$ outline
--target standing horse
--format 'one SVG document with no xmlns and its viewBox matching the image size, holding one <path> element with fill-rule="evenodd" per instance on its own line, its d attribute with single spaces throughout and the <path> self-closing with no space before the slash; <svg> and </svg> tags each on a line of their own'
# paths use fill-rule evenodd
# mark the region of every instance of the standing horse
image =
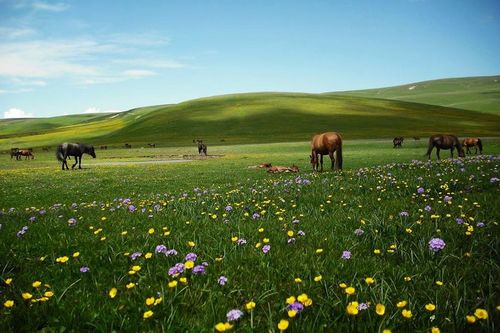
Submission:
<svg viewBox="0 0 500 333">
<path fill-rule="evenodd" d="M 466 147 L 466 152 L 467 154 L 471 154 L 470 148 L 473 147 L 475 147 L 475 154 L 477 154 L 478 153 L 478 149 L 479 147 L 479 152 L 481 155 L 482 153 L 482 142 L 480 138 L 471 138 L 469 137 L 464 139 L 462 144 Z"/>
<path fill-rule="evenodd" d="M 11 148 L 10 155 L 12 160 L 13 156 L 14 158 L 15 156 L 17 161 L 18 157 L 19 148 Z"/>
<path fill-rule="evenodd" d="M 198 149 L 199 155 L 202 155 L 207 156 L 207 145 L 202 142 L 202 140 L 196 140 L 197 145 Z M 193 141 L 194 143 L 194 140 Z"/>
<path fill-rule="evenodd" d="M 456 147 L 459 157 L 465 157 L 464 152 L 459 140 L 455 135 L 441 134 L 437 134 L 430 136 L 429 141 L 428 150 L 426 155 L 430 161 L 431 157 L 431 153 L 434 147 L 436 147 L 436 154 L 438 159 L 440 159 L 439 155 L 440 149 L 450 149 L 451 153 L 451 157 L 453 158 L 453 151 Z"/>
<path fill-rule="evenodd" d="M 62 162 L 62 170 L 66 169 L 70 170 L 69 169 L 66 159 L 70 156 L 75 156 L 75 164 L 71 165 L 73 170 L 78 163 L 81 170 L 81 158 L 84 153 L 91 155 L 94 159 L 96 156 L 93 146 L 84 144 L 64 143 L 59 145 L 56 151 L 56 156 L 58 160 Z"/>
<path fill-rule="evenodd" d="M 404 138 L 402 137 L 395 137 L 393 140 L 393 148 L 402 148 L 402 144 L 404 140 Z"/>
<path fill-rule="evenodd" d="M 16 159 L 21 160 L 21 157 L 24 156 L 25 156 L 25 160 L 31 157 L 31 159 L 34 159 L 34 156 L 31 149 L 27 149 L 23 150 L 19 150 L 17 153 Z"/>
<path fill-rule="evenodd" d="M 311 151 L 310 160 L 313 167 L 313 170 L 318 171 L 318 164 L 321 164 L 321 171 L 323 171 L 323 155 L 329 155 L 331 160 L 331 169 L 342 169 L 343 162 L 342 151 L 342 138 L 339 133 L 333 132 L 327 132 L 325 133 L 317 134 L 312 138 L 311 145 Z M 335 158 L 333 157 L 335 152 Z"/>
</svg>

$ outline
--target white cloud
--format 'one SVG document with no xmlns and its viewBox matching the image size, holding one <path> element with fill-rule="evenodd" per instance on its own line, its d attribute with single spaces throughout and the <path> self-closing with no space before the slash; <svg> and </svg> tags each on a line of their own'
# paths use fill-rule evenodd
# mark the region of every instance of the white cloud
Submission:
<svg viewBox="0 0 500 333">
<path fill-rule="evenodd" d="M 83 112 L 86 113 L 115 113 L 122 112 L 122 110 L 111 109 L 103 110 L 100 109 L 95 107 L 89 107 Z"/>
<path fill-rule="evenodd" d="M 144 67 L 152 68 L 167 69 L 175 69 L 182 68 L 186 67 L 186 65 L 177 61 L 168 59 L 146 58 L 134 58 L 132 59 L 116 59 L 112 61 L 113 63 L 130 65 Z"/>
<path fill-rule="evenodd" d="M 20 109 L 14 108 L 10 108 L 9 110 L 4 112 L 4 118 L 29 118 L 33 117 L 33 114 L 31 113 L 27 113 L 24 111 Z"/>
<path fill-rule="evenodd" d="M 20 28 L 4 27 L 0 27 L 0 38 L 5 39 L 16 39 L 24 37 L 33 36 L 36 32 L 36 31 L 30 28 Z"/>
<path fill-rule="evenodd" d="M 69 5 L 65 3 L 60 2 L 58 3 L 51 3 L 40 1 L 36 1 L 32 3 L 32 7 L 37 10 L 40 10 L 52 12 L 61 12 L 67 10 L 69 7 Z"/>
<path fill-rule="evenodd" d="M 135 78 L 139 78 L 143 77 L 154 76 L 158 74 L 154 72 L 149 70 L 131 69 L 132 70 L 127 70 L 123 72 L 124 75 L 128 77 Z"/>
</svg>

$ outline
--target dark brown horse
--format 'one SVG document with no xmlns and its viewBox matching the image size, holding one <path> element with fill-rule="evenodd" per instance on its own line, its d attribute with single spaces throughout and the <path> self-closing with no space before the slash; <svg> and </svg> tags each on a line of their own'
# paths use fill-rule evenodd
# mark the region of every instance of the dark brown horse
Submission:
<svg viewBox="0 0 500 333">
<path fill-rule="evenodd" d="M 342 169 L 343 162 L 342 151 L 342 138 L 339 133 L 333 132 L 327 132 L 325 133 L 317 134 L 312 138 L 311 145 L 311 150 L 310 161 L 313 167 L 313 170 L 318 171 L 319 164 L 321 164 L 321 171 L 323 171 L 323 155 L 329 155 L 331 160 L 331 169 Z"/>
<path fill-rule="evenodd" d="M 428 150 L 426 154 L 428 157 L 428 159 L 431 159 L 430 155 L 434 147 L 436 147 L 436 154 L 438 159 L 440 159 L 439 153 L 441 149 L 450 149 L 451 153 L 451 157 L 453 158 L 453 152 L 456 147 L 459 157 L 465 157 L 464 152 L 459 140 L 456 135 L 442 134 L 437 134 L 431 136 L 429 140 Z"/>
<path fill-rule="evenodd" d="M 70 156 L 75 156 L 75 162 L 72 166 L 73 170 L 78 163 L 81 170 L 81 158 L 84 153 L 91 155 L 94 159 L 96 156 L 93 146 L 84 144 L 62 143 L 64 144 L 59 145 L 56 151 L 56 156 L 58 160 L 62 162 L 62 170 L 69 169 L 66 159 Z"/>
<path fill-rule="evenodd" d="M 475 154 L 477 154 L 478 153 L 478 149 L 479 147 L 479 152 L 481 155 L 482 153 L 482 142 L 480 138 L 475 137 L 475 138 L 468 137 L 464 139 L 462 144 L 466 147 L 466 152 L 467 154 L 471 154 L 470 148 L 473 147 L 475 148 Z"/>
<path fill-rule="evenodd" d="M 395 137 L 393 140 L 393 148 L 401 148 L 402 146 L 402 144 L 404 140 L 404 138 L 400 136 L 401 137 Z"/>
<path fill-rule="evenodd" d="M 20 160 L 22 156 L 25 156 L 25 159 L 28 159 L 30 156 L 32 160 L 33 158 L 34 160 L 34 156 L 31 149 L 25 149 L 23 150 L 18 150 L 17 154 L 16 159 Z"/>
<path fill-rule="evenodd" d="M 199 155 L 202 155 L 207 156 L 207 145 L 203 143 L 203 141 L 198 139 L 196 141 L 194 140 L 192 141 L 197 143 L 197 144 Z"/>
</svg>

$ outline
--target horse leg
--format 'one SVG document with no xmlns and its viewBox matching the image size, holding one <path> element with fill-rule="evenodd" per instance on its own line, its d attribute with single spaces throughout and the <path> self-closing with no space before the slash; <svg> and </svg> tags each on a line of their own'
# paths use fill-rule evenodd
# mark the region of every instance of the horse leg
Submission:
<svg viewBox="0 0 500 333">
<path fill-rule="evenodd" d="M 437 159 L 440 160 L 440 154 L 439 156 L 440 148 L 436 147 L 436 151 Z"/>
<path fill-rule="evenodd" d="M 81 162 L 82 156 L 80 156 L 79 159 L 79 169 L 83 169 L 81 167 Z"/>
<path fill-rule="evenodd" d="M 78 162 L 78 156 L 75 156 L 75 162 L 72 166 L 72 168 L 73 170 L 75 166 L 76 166 Z"/>
<path fill-rule="evenodd" d="M 331 160 L 331 170 L 335 169 L 334 168 L 334 166 L 335 160 L 333 151 L 331 152 L 329 152 L 329 156 Z"/>
<path fill-rule="evenodd" d="M 324 155 L 320 154 L 320 165 L 321 165 L 320 170 L 322 173 L 323 169 L 323 156 Z"/>
</svg>

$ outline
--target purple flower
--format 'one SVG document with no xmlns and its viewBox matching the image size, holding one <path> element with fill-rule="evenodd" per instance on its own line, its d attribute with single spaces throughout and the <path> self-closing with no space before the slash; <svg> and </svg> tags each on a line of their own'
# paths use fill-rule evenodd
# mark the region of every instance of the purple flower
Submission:
<svg viewBox="0 0 500 333">
<path fill-rule="evenodd" d="M 426 212 L 430 212 L 432 210 L 431 206 L 427 205 L 424 209 Z"/>
<path fill-rule="evenodd" d="M 369 308 L 369 305 L 365 303 L 360 303 L 357 308 L 360 312 L 361 311 L 365 310 Z"/>
<path fill-rule="evenodd" d="M 218 279 L 218 284 L 223 286 L 224 285 L 227 283 L 228 279 L 224 276 L 220 276 Z"/>
<path fill-rule="evenodd" d="M 74 210 L 78 208 L 78 205 L 76 203 L 72 203 L 71 207 L 70 208 Z"/>
<path fill-rule="evenodd" d="M 447 203 L 451 201 L 452 199 L 452 197 L 446 195 L 443 200 L 444 200 L 445 203 Z"/>
<path fill-rule="evenodd" d="M 36 217 L 35 216 L 31 216 L 29 219 L 30 222 L 34 222 L 36 219 Z"/>
<path fill-rule="evenodd" d="M 23 226 L 23 228 L 16 233 L 17 237 L 20 237 L 26 233 L 28 229 L 28 226 Z"/>
<path fill-rule="evenodd" d="M 425 190 L 423 187 L 420 187 L 417 189 L 417 193 L 422 194 L 426 191 Z"/>
<path fill-rule="evenodd" d="M 167 256 L 173 256 L 177 255 L 177 251 L 174 249 L 170 249 L 166 251 L 165 254 Z"/>
<path fill-rule="evenodd" d="M 76 219 L 72 217 L 73 218 L 68 219 L 67 223 L 68 223 L 69 226 L 75 226 L 77 224 L 77 220 Z"/>
<path fill-rule="evenodd" d="M 300 220 L 298 219 L 294 219 L 293 221 L 292 219 L 292 224 L 296 224 L 300 223 Z"/>
<path fill-rule="evenodd" d="M 479 222 L 475 225 L 480 228 L 485 227 L 485 224 L 483 222 Z"/>
<path fill-rule="evenodd" d="M 85 266 L 83 266 L 80 268 L 80 272 L 82 273 L 86 273 L 90 271 L 89 267 Z"/>
<path fill-rule="evenodd" d="M 266 254 L 270 251 L 271 247 L 269 244 L 267 244 L 262 247 L 262 251 L 265 255 Z"/>
<path fill-rule="evenodd" d="M 349 260 L 350 259 L 352 254 L 351 253 L 350 251 L 346 250 L 347 251 L 343 251 L 341 258 L 345 260 Z"/>
<path fill-rule="evenodd" d="M 233 210 L 233 207 L 231 205 L 227 205 L 225 208 L 225 211 L 229 212 Z"/>
<path fill-rule="evenodd" d="M 185 256 L 185 260 L 188 261 L 194 261 L 192 262 L 196 261 L 197 257 L 198 256 L 194 253 L 189 253 Z"/>
<path fill-rule="evenodd" d="M 429 249 L 434 252 L 438 252 L 443 249 L 446 245 L 446 244 L 442 239 L 438 238 L 433 238 L 429 241 L 428 246 L 429 244 Z"/>
<path fill-rule="evenodd" d="M 237 245 L 245 245 L 247 242 L 245 239 L 241 238 L 237 240 Z"/>
<path fill-rule="evenodd" d="M 142 254 L 141 252 L 135 252 L 130 255 L 131 260 L 135 260 L 143 255 Z"/>
<path fill-rule="evenodd" d="M 298 236 L 305 236 L 305 232 L 301 230 L 300 229 L 297 233 Z"/>
<path fill-rule="evenodd" d="M 44 215 L 46 214 L 46 210 L 44 209 L 43 209 L 39 211 L 39 214 L 43 216 Z"/>
<path fill-rule="evenodd" d="M 260 218 L 260 214 L 256 213 L 255 212 L 252 216 L 252 220 L 253 218 L 254 220 Z"/>
<path fill-rule="evenodd" d="M 294 302 L 291 304 L 287 305 L 287 310 L 293 310 L 299 313 L 303 310 L 304 307 L 302 303 L 298 302 Z"/>
<path fill-rule="evenodd" d="M 460 225 L 464 223 L 463 219 L 459 217 L 460 218 L 456 218 L 457 225 L 458 224 Z"/>
<path fill-rule="evenodd" d="M 230 321 L 235 321 L 239 319 L 244 315 L 243 312 L 237 309 L 233 309 L 228 312 L 226 316 L 227 317 L 227 321 L 232 322 Z"/>
<path fill-rule="evenodd" d="M 130 212 L 134 212 L 136 209 L 137 208 L 133 205 L 129 205 L 128 207 L 128 211 Z"/>
<path fill-rule="evenodd" d="M 192 270 L 193 274 L 199 275 L 204 274 L 205 274 L 205 266 L 203 265 L 196 265 L 198 266 L 194 266 Z"/>
<path fill-rule="evenodd" d="M 402 217 L 408 217 L 409 215 L 409 213 L 405 211 L 403 211 L 398 214 Z"/>
<path fill-rule="evenodd" d="M 162 253 L 166 254 L 167 250 L 167 247 L 165 245 L 161 244 L 159 245 L 157 245 L 155 249 L 155 253 Z"/>
<path fill-rule="evenodd" d="M 495 183 L 499 182 L 500 179 L 496 177 L 492 177 L 490 180 L 491 185 L 492 184 L 496 184 Z"/>
<path fill-rule="evenodd" d="M 182 273 L 184 270 L 184 264 L 182 263 L 178 263 L 169 269 L 168 274 L 169 276 Z"/>
<path fill-rule="evenodd" d="M 354 232 L 356 236 L 360 236 L 364 234 L 364 231 L 362 229 L 358 228 L 357 230 L 356 228 Z"/>
</svg>

